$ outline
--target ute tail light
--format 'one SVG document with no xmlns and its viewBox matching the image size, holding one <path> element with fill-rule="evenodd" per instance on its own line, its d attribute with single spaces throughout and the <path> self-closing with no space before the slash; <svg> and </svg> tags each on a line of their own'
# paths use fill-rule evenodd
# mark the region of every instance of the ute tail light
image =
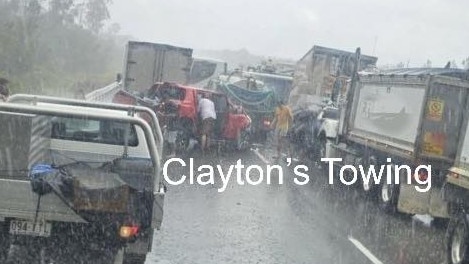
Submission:
<svg viewBox="0 0 469 264">
<path fill-rule="evenodd" d="M 267 127 L 271 125 L 271 121 L 266 119 L 263 120 L 263 125 Z"/>
<path fill-rule="evenodd" d="M 129 238 L 133 237 L 138 234 L 139 230 L 139 227 L 137 226 L 121 226 L 119 230 L 119 234 L 121 238 Z"/>
</svg>

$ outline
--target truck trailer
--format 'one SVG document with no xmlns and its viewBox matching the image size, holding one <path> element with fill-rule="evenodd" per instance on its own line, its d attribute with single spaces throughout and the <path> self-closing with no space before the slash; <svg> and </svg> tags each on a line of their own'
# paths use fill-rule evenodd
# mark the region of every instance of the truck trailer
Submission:
<svg viewBox="0 0 469 264">
<path fill-rule="evenodd" d="M 446 181 L 446 174 L 453 164 L 461 147 L 460 139 L 462 136 L 460 132 L 466 111 L 469 84 L 466 71 L 454 69 L 406 69 L 370 74 L 357 75 L 353 80 L 345 101 L 341 106 L 337 139 L 322 142 L 321 151 L 323 157 L 341 159 L 336 162 L 329 162 L 325 169 L 332 170 L 332 165 L 340 167 L 339 177 L 349 177 L 349 183 L 358 183 L 366 194 L 374 193 L 378 195 L 380 207 L 387 212 L 402 212 L 412 214 L 429 214 L 435 217 L 449 217 L 447 204 L 441 195 L 441 189 Z M 372 177 L 367 179 L 371 170 L 375 170 L 378 180 Z"/>
<path fill-rule="evenodd" d="M 297 63 L 295 69 L 292 89 L 290 94 L 289 102 L 292 107 L 297 108 L 307 108 L 312 104 L 319 104 L 326 100 L 335 102 L 339 100 L 339 96 L 345 94 L 346 88 L 354 70 L 357 59 L 355 53 L 342 50 L 319 46 L 313 46 Z M 378 57 L 361 55 L 359 60 L 358 71 L 375 68 Z"/>
<path fill-rule="evenodd" d="M 464 70 L 443 68 L 419 68 L 390 70 L 374 74 L 354 74 L 345 99 L 340 106 L 340 115 L 336 138 L 320 142 L 321 160 L 329 164 L 324 167 L 329 176 L 329 183 L 355 185 L 366 195 L 377 198 L 380 207 L 385 213 L 426 214 L 438 219 L 450 219 L 447 229 L 446 251 L 448 263 L 469 263 L 468 245 L 469 235 L 469 168 L 468 164 L 469 150 L 468 124 L 469 114 L 469 72 Z"/>
<path fill-rule="evenodd" d="M 165 44 L 143 42 L 129 41 L 126 47 L 123 72 L 123 87 L 126 91 L 139 92 L 147 90 L 154 84 L 158 82 L 172 82 L 184 85 L 190 83 L 190 74 L 192 62 L 192 56 L 193 50 L 188 48 L 183 48 Z"/>
</svg>

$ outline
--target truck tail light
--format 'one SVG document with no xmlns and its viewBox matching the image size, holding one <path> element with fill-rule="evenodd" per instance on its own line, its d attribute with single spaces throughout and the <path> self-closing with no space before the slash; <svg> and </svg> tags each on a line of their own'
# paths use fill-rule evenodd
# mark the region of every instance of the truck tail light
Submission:
<svg viewBox="0 0 469 264">
<path fill-rule="evenodd" d="M 426 181 L 428 179 L 428 175 L 427 172 L 423 171 L 419 171 L 417 175 L 419 181 L 422 182 Z"/>
<path fill-rule="evenodd" d="M 459 178 L 459 174 L 452 172 L 451 173 L 450 171 L 449 176 L 454 178 L 457 179 Z"/>
<path fill-rule="evenodd" d="M 121 238 L 130 238 L 138 234 L 139 228 L 138 226 L 121 226 L 119 230 L 119 234 Z"/>
</svg>

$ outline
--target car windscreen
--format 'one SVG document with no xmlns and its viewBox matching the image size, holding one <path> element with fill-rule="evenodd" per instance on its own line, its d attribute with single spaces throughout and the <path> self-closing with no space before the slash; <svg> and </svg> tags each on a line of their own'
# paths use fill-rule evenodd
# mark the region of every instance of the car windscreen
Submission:
<svg viewBox="0 0 469 264">
<path fill-rule="evenodd" d="M 292 80 L 279 78 L 271 77 L 255 77 L 264 83 L 264 87 L 274 92 L 275 95 L 277 100 L 287 101 L 289 96 L 292 83 Z"/>
<path fill-rule="evenodd" d="M 190 77 L 190 83 L 196 83 L 204 80 L 214 75 L 215 72 L 217 67 L 217 64 L 213 62 L 207 61 L 194 61 L 194 63 L 191 70 Z"/>
<path fill-rule="evenodd" d="M 155 97 L 156 96 L 161 100 L 165 100 L 169 99 L 174 100 L 183 100 L 185 97 L 185 90 L 182 88 L 177 86 L 165 84 L 161 84 L 163 85 L 160 85 L 155 93 Z"/>
</svg>

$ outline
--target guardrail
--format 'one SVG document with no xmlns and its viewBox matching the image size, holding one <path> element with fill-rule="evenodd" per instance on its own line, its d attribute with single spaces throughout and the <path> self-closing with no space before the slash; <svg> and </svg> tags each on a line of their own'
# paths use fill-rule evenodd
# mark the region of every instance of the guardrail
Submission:
<svg viewBox="0 0 469 264">
<path fill-rule="evenodd" d="M 99 102 L 112 102 L 113 97 L 117 92 L 120 89 L 121 85 L 119 82 L 114 82 L 104 87 L 93 91 L 85 95 L 85 99 L 86 101 Z"/>
</svg>

